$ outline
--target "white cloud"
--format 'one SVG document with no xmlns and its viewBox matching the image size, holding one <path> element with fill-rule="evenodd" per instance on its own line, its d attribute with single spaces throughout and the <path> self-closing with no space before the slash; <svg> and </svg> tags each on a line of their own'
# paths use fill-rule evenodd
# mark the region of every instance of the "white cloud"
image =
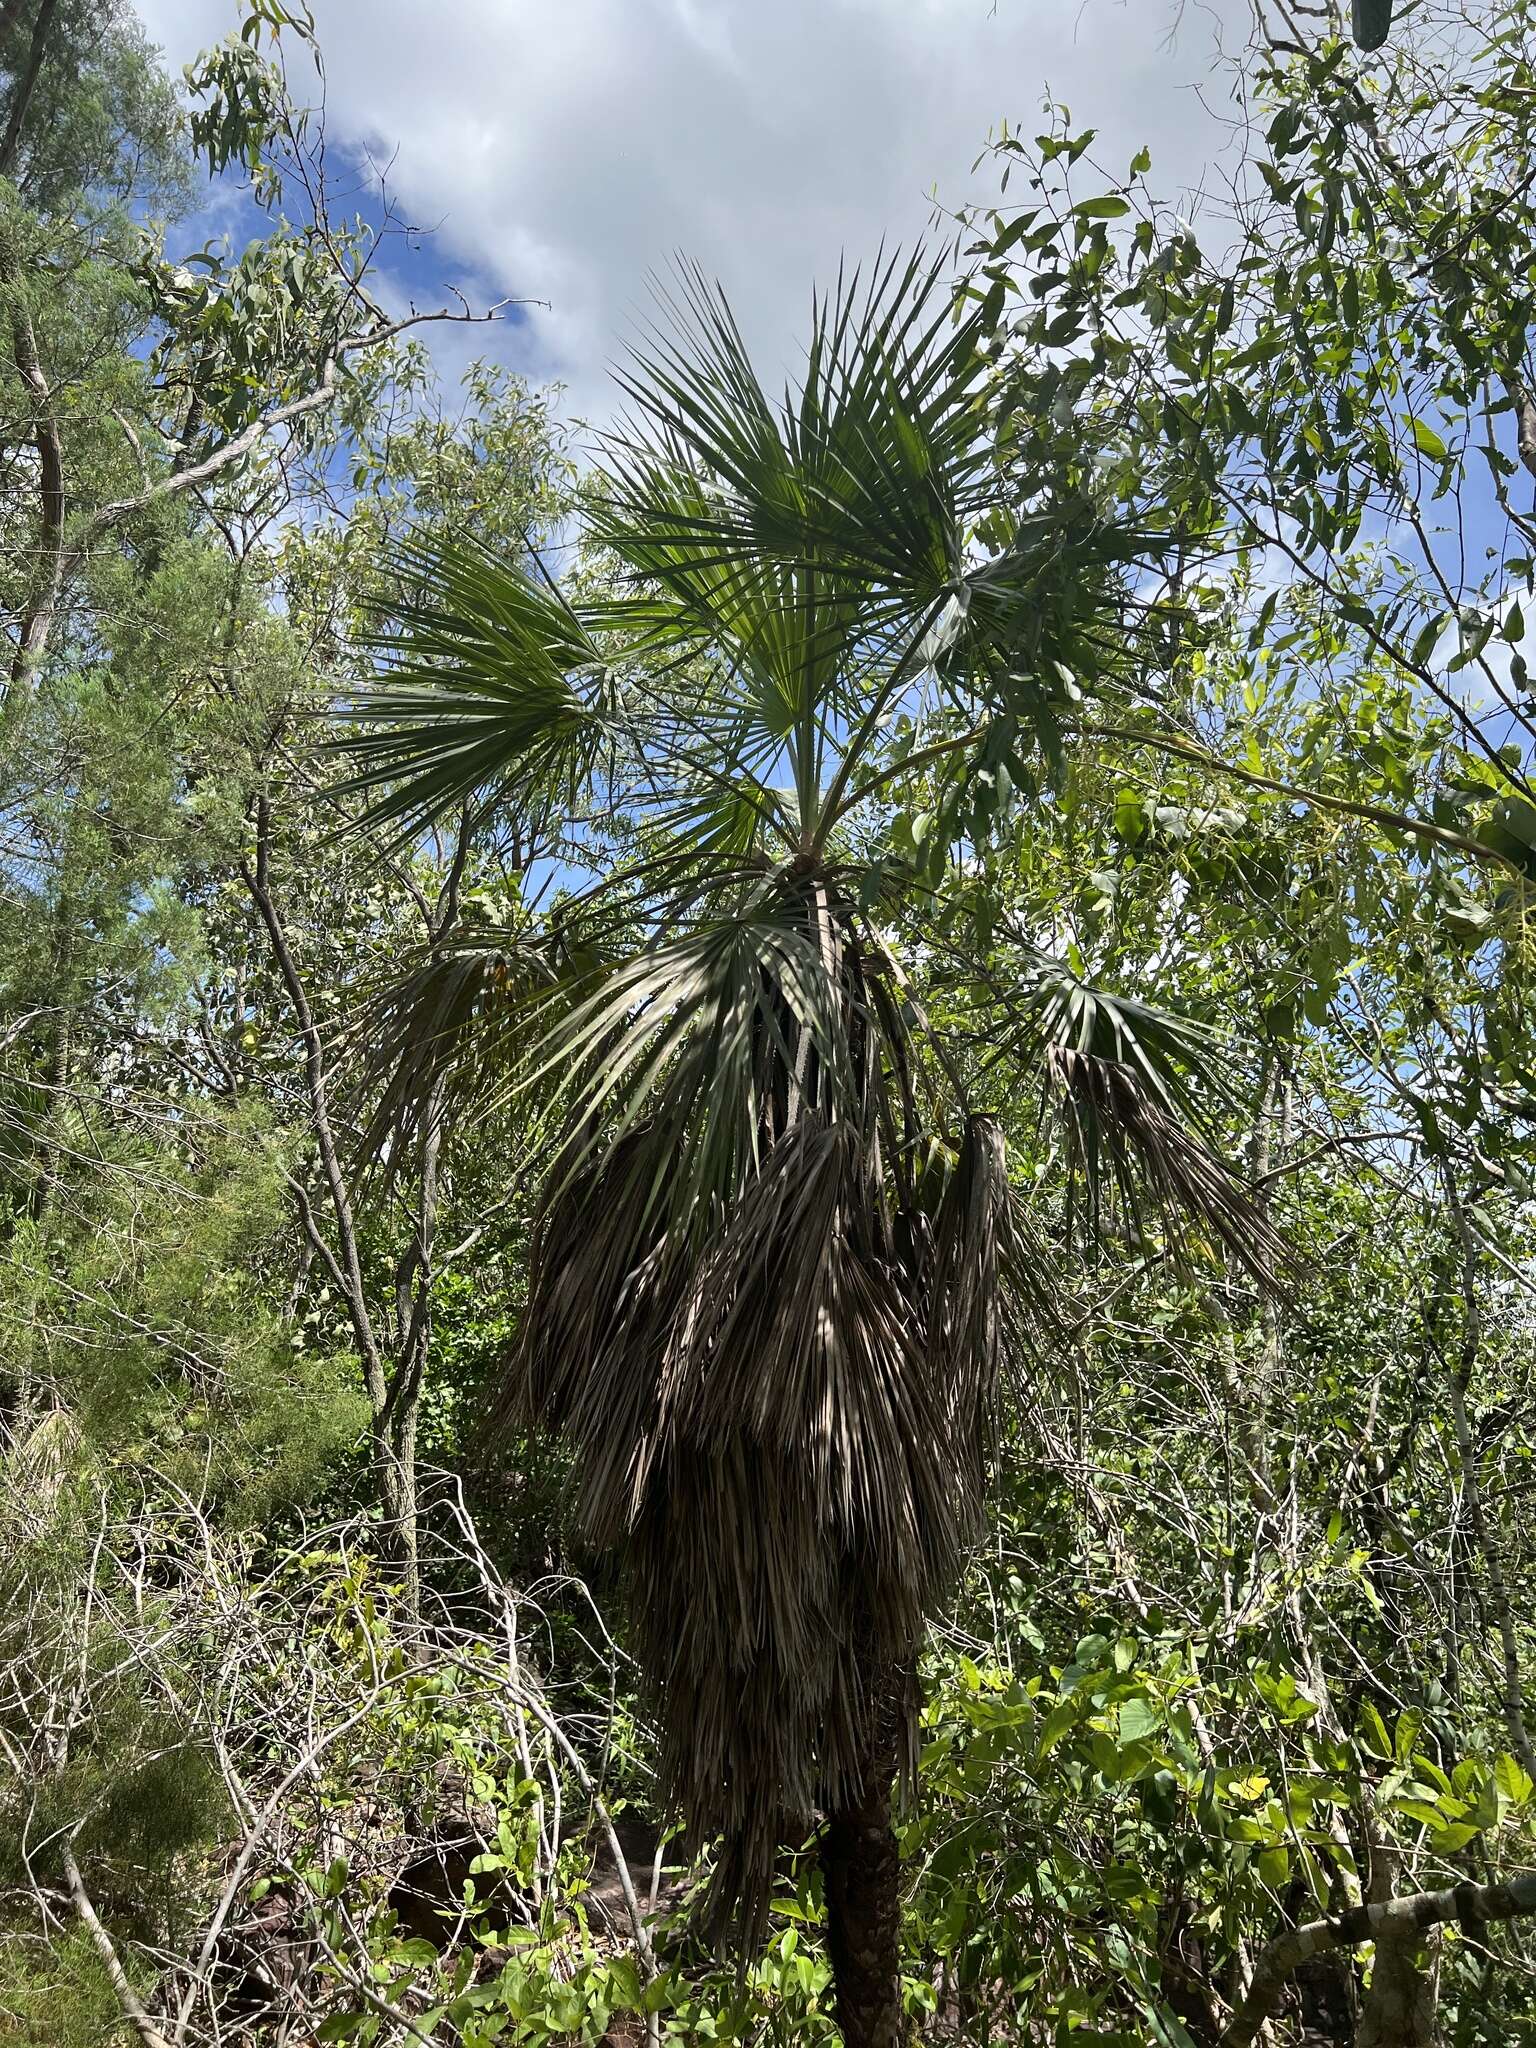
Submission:
<svg viewBox="0 0 1536 2048">
<path fill-rule="evenodd" d="M 404 213 L 434 233 L 433 266 L 481 299 L 509 294 L 551 301 L 502 342 L 517 367 L 568 383 L 571 409 L 601 417 L 613 403 L 604 372 L 647 309 L 647 277 L 681 251 L 721 279 L 766 370 L 792 369 L 812 283 L 832 276 L 841 255 L 866 262 L 882 241 L 909 243 L 927 227 L 933 190 L 945 204 L 996 193 L 994 170 L 970 166 L 1001 119 L 1033 133 L 1047 92 L 1101 134 L 1095 154 L 1117 173 L 1144 142 L 1153 149 L 1155 189 L 1168 198 L 1202 181 L 1223 144 L 1224 82 L 1210 77 L 1216 35 L 1238 36 L 1247 0 L 1102 0 L 324 0 L 317 0 L 331 147 L 394 158 L 390 184 Z M 138 0 L 149 31 L 177 64 L 231 27 L 230 0 Z"/>
</svg>

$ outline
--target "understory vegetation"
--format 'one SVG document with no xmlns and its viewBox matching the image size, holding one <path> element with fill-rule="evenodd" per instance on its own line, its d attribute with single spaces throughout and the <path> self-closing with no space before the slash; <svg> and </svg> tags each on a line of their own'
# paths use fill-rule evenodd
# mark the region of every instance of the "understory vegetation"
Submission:
<svg viewBox="0 0 1536 2048">
<path fill-rule="evenodd" d="M 517 306 L 395 312 L 396 213 L 325 153 L 314 21 L 272 0 L 174 82 L 120 0 L 8 0 L 0 19 L 0 1827 L 0 2042 L 46 2048 L 667 2042 L 1453 2048 L 1536 2041 L 1536 706 L 1525 650 L 1536 607 L 1536 9 L 1529 0 L 1337 10 L 1263 5 L 1241 56 L 1211 60 L 1233 141 L 1198 212 L 1057 107 L 987 145 L 993 199 L 811 294 L 791 388 L 763 383 L 720 285 L 683 264 L 618 372 L 612 427 L 572 439 L 558 397 L 512 374 Z M 430 346 L 446 325 L 484 357 L 450 382 Z M 195 247 L 211 198 L 242 231 Z"/>
</svg>

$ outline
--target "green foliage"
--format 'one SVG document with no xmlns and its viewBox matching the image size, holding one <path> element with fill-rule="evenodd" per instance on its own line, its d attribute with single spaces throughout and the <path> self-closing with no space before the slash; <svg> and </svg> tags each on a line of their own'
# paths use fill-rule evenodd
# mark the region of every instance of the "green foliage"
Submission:
<svg viewBox="0 0 1536 2048">
<path fill-rule="evenodd" d="M 691 272 L 626 384 L 635 418 L 577 478 L 547 395 L 483 364 L 447 393 L 417 344 L 337 345 L 389 325 L 369 296 L 370 236 L 307 205 L 322 139 L 272 50 L 313 55 L 309 17 L 268 0 L 191 72 L 191 120 L 114 7 L 62 0 L 0 219 L 3 611 L 21 623 L 62 599 L 0 713 L 0 2039 L 97 2043 L 125 2021 L 64 1878 L 66 1839 L 130 1981 L 157 2017 L 190 1997 L 194 2037 L 553 2042 L 838 2040 L 822 1825 L 857 1780 L 892 1663 L 918 1750 L 901 1796 L 900 2005 L 936 2041 L 1080 2040 L 1213 2048 L 1274 1939 L 1369 1895 L 1493 1883 L 1536 1862 L 1530 1738 L 1533 1418 L 1532 605 L 1531 5 L 1357 10 L 1358 50 L 1320 18 L 1244 60 L 1251 128 L 1230 220 L 1159 205 L 1145 151 L 1121 178 L 1064 115 L 997 140 L 998 205 L 971 218 L 964 271 L 889 260 L 816 302 L 804 378 L 782 400 L 758 381 L 723 299 Z M 1344 1946 L 1287 1979 L 1269 2023 L 1276 2045 L 1377 2027 L 1391 1992 L 1431 1983 L 1446 2041 L 1481 2048 L 1532 2032 L 1530 1921 L 1461 1922 Z M 173 218 L 206 168 L 268 212 L 249 248 L 183 254 L 124 210 Z M 744 1897 L 759 1937 L 726 1964 L 700 1942 L 701 1914 Z M 637 1933 L 616 1879 L 604 1812 L 643 1897 L 662 1835 L 660 1910 Z M 14 105 L 31 22 L 7 13 L 0 124 Z M 304 403 L 278 458 L 261 423 Z M 43 483 L 58 438 L 64 521 Z"/>
<path fill-rule="evenodd" d="M 256 1118 L 237 1118 L 188 1133 L 183 1155 L 131 1146 L 97 1161 L 77 1209 L 73 1189 L 65 1198 L 73 1214 L 45 1237 L 24 1229 L 13 1238 L 0 1309 L 11 1373 L 49 1387 L 54 1401 L 65 1403 L 96 1455 L 127 1469 L 151 1469 L 170 1486 L 217 1501 L 224 1513 L 258 1522 L 311 1492 L 357 1437 L 365 1420 L 347 1358 L 298 1351 L 276 1301 L 264 1306 L 259 1291 L 264 1267 L 273 1291 L 280 1283 L 272 1264 L 280 1215 L 278 1161 Z"/>
<path fill-rule="evenodd" d="M 20 2048 L 96 2048 L 121 2028 L 121 2006 L 101 1960 L 84 1929 L 70 1928 L 46 1941 L 14 1935 L 8 1938 L 0 1968 L 0 2037 Z"/>
<path fill-rule="evenodd" d="M 63 216 L 82 204 L 90 208 L 136 206 L 150 219 L 175 218 L 189 203 L 193 187 L 180 147 L 181 117 L 177 97 L 135 15 L 119 0 L 59 0 L 51 11 L 11 174 L 29 205 L 44 215 Z M 21 87 L 31 68 L 36 6 L 7 9 L 4 38 L 0 42 L 0 134 L 8 131 Z"/>
</svg>

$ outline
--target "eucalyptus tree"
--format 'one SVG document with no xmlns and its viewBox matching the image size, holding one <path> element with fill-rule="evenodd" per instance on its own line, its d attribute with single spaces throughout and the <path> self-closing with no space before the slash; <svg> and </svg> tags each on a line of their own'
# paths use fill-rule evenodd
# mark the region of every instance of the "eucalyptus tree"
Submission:
<svg viewBox="0 0 1536 2048">
<path fill-rule="evenodd" d="M 286 860 L 288 819 L 271 820 L 284 795 L 304 814 L 289 712 L 309 670 L 336 661 L 338 631 L 370 544 L 398 496 L 425 514 L 494 520 L 517 495 L 521 526 L 537 509 L 525 485 L 543 435 L 523 396 L 476 372 L 457 433 L 439 416 L 422 351 L 369 294 L 379 238 L 337 214 L 320 125 L 261 46 L 285 24 L 307 42 L 308 24 L 271 0 L 247 9 L 242 31 L 191 66 L 187 109 L 114 0 L 0 8 L 0 123 L 14 148 L 0 151 L 0 514 L 5 642 L 0 704 L 0 994 L 13 1070 L 0 1077 L 0 1102 L 21 1210 L 46 1225 L 75 1122 L 110 1109 L 93 1078 L 110 1058 L 115 1101 L 144 1078 L 145 1038 L 180 1036 L 190 1001 L 208 997 L 186 1084 L 226 1096 L 268 1085 L 285 1125 L 313 1085 L 292 1093 L 270 1007 L 250 1047 L 239 992 L 253 985 L 222 887 L 228 873 L 248 876 L 267 946 L 288 954 L 275 1009 L 305 1016 L 317 1002 L 303 909 L 356 910 L 366 855 L 327 868 Z M 172 261 L 169 225 L 153 216 L 191 204 L 199 154 L 270 217 L 237 257 L 213 249 Z M 341 1255 L 358 1352 L 381 1412 L 389 1395 L 355 1261 Z M 424 1362 L 428 1327 L 404 1280 L 388 1289 L 402 1353 Z M 1 1371 L 0 1427 L 24 1421 L 36 1386 Z M 414 1408 L 397 1392 L 388 1414 L 408 1439 Z M 411 1464 L 393 1449 L 380 1459 L 387 1481 Z M 209 960 L 201 942 L 211 933 L 237 951 Z M 409 1485 L 401 1485 L 394 1518 L 409 1531 Z M 298 494 L 306 517 L 275 545 Z M 315 887 L 287 896 L 294 869 Z"/>
<path fill-rule="evenodd" d="M 1173 521 L 1192 517 L 1236 612 L 1227 703 L 1201 705 L 1198 679 L 1210 648 L 1185 628 L 1159 718 L 1100 727 L 1137 785 L 1127 820 L 1150 837 L 1189 767 L 1233 804 L 1274 796 L 1375 827 L 1357 883 L 1335 898 L 1302 955 L 1297 914 L 1266 966 L 1292 953 L 1296 996 L 1267 1021 L 1281 1042 L 1327 1026 L 1402 1117 L 1424 1173 L 1427 1240 L 1455 1246 L 1469 1200 L 1487 1224 L 1463 1269 L 1441 1248 L 1411 1319 L 1418 1355 L 1439 1360 L 1444 1434 L 1457 1445 L 1457 1487 L 1478 1498 L 1506 1422 L 1497 1350 L 1481 1311 L 1491 1258 L 1520 1289 L 1528 1277 L 1499 1245 L 1523 1230 L 1530 1144 L 1530 881 L 1536 871 L 1532 695 L 1523 644 L 1533 584 L 1529 479 L 1536 469 L 1530 246 L 1532 27 L 1530 0 L 1479 10 L 1429 1 L 1398 15 L 1391 44 L 1367 60 L 1350 47 L 1332 10 L 1251 50 L 1233 87 L 1257 118 L 1224 204 L 1197 221 L 1157 202 L 1144 152 L 1108 192 L 1086 134 L 1000 139 L 1002 170 L 1025 184 L 1026 204 L 994 212 L 976 251 L 999 344 L 999 389 L 1032 388 L 1043 349 L 1068 344 L 1072 402 L 1084 423 L 1119 417 L 1125 474 L 1157 476 Z M 1434 2037 L 1439 1950 L 1414 1936 L 1377 1947 L 1359 2038 L 1419 2044 Z M 1498 1644 L 1502 1723 L 1512 1761 L 1528 1739 L 1521 1687 L 1530 1644 L 1502 1562 L 1526 1540 L 1514 1513 L 1482 1543 L 1472 1571 Z M 1418 1852 L 1386 1842 L 1367 1875 L 1401 1922 L 1427 1910 L 1408 1893 Z M 1360 1008 L 1373 927 L 1392 934 L 1385 993 L 1362 1036 Z M 1295 914 L 1345 876 L 1335 861 L 1288 900 Z M 1461 1426 L 1483 1383 L 1490 1438 Z M 1365 1774 L 1364 1831 L 1391 1795 Z M 1311 730 L 1287 747 L 1288 708 L 1306 705 Z M 1377 1424 L 1374 1394 L 1350 1421 L 1359 1438 Z"/>
<path fill-rule="evenodd" d="M 470 540 L 407 546 L 397 564 L 410 586 L 373 689 L 342 707 L 356 783 L 404 836 L 468 804 L 484 822 L 559 798 L 568 820 L 556 914 L 462 935 L 408 978 L 387 1011 L 377 1057 L 389 1075 L 372 1138 L 401 1157 L 445 1087 L 464 1105 L 510 1084 L 558 1121 L 542 1159 L 528 1302 L 498 1421 L 558 1429 L 574 1450 L 574 1512 L 583 1535 L 628 1560 L 635 1646 L 662 1703 L 661 1783 L 695 1841 L 719 1843 L 710 1897 L 715 1925 L 749 1942 L 765 1925 L 780 1851 L 817 1837 L 843 2036 L 858 2048 L 902 2039 L 894 1787 L 914 1769 L 919 1645 L 982 1515 L 990 1417 L 1003 1368 L 1032 1372 L 1059 1273 L 1014 1186 L 977 1039 L 1057 1104 L 1080 1166 L 1121 1186 L 1146 1229 L 1173 1210 L 1262 1268 L 1275 1242 L 1185 1121 L 1191 1077 L 1211 1051 L 1194 1028 L 1088 985 L 1024 934 L 991 929 L 986 857 L 1022 796 L 1047 788 L 1082 693 L 1123 691 L 1139 616 L 1126 569 L 1163 543 L 1107 508 L 1051 432 L 1004 502 L 977 401 L 986 365 L 938 270 L 891 258 L 816 304 L 803 377 L 777 402 L 761 384 L 723 298 L 691 272 L 622 378 L 631 413 L 607 438 L 587 496 L 588 537 L 612 572 L 595 598 Z M 916 989 L 929 967 L 986 957 L 985 978 L 962 972 L 930 1015 Z"/>
</svg>

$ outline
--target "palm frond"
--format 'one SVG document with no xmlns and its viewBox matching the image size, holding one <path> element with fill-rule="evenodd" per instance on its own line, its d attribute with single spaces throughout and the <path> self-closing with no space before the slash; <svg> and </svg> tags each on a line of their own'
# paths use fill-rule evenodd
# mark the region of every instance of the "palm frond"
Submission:
<svg viewBox="0 0 1536 2048">
<path fill-rule="evenodd" d="M 1005 1338 L 1004 1322 L 1009 1296 L 1007 1278 L 1014 1269 L 1017 1223 L 1002 1131 L 993 1118 L 977 1116 L 967 1119 L 964 1136 L 947 1180 L 935 1221 L 928 1335 L 930 1379 L 953 1413 L 981 1421 L 989 1414 Z M 978 1439 L 972 1450 L 975 1489 L 979 1492 L 982 1445 Z"/>
<path fill-rule="evenodd" d="M 650 1180 L 666 1138 L 659 1126 L 631 1134 L 562 1203 L 562 1218 L 543 1240 L 527 1314 L 522 1385 L 535 1413 L 562 1428 L 578 1454 L 578 1515 L 592 1541 L 622 1541 L 635 1577 L 635 1624 L 641 1661 L 666 1689 L 662 1778 L 692 1831 L 722 1843 L 712 1911 L 721 1926 L 740 1908 L 748 1936 L 763 1924 L 779 1845 L 855 1787 L 865 1753 L 867 1659 L 909 1660 L 921 1635 L 923 1612 L 954 1572 L 976 1498 L 967 1483 L 979 1425 L 930 1374 L 922 1321 L 901 1272 L 871 1234 L 864 1148 L 856 1128 L 805 1115 L 777 1142 L 703 1258 L 689 1261 L 630 1192 Z"/>
<path fill-rule="evenodd" d="M 944 268 L 917 255 L 880 261 L 866 282 L 856 271 L 813 305 L 811 342 L 799 389 L 772 400 L 762 387 L 724 295 L 696 270 L 682 268 L 678 293 L 661 299 L 670 327 L 639 347 L 622 382 L 640 417 L 609 443 L 612 528 L 622 546 L 637 524 L 642 538 L 649 524 L 646 490 L 657 465 L 694 476 L 702 487 L 692 545 L 697 557 L 815 563 L 861 590 L 896 593 L 920 608 L 959 571 L 959 519 L 986 464 L 971 404 L 980 367 L 974 322 L 955 324 Z"/>
<path fill-rule="evenodd" d="M 1092 985 L 1059 959 L 1033 950 L 1025 954 L 1010 1004 L 1014 1025 L 1001 1039 L 995 1057 L 1011 1056 L 1028 1065 L 1059 1049 L 1122 1066 L 1134 1075 L 1149 1098 L 1169 1113 L 1199 1120 L 1201 1093 L 1219 1100 L 1230 1094 L 1222 1066 L 1231 1049 L 1219 1034 L 1196 1019 L 1178 1015 L 1131 996 Z"/>
<path fill-rule="evenodd" d="M 1232 1049 L 1207 1026 L 1130 997 L 1092 987 L 1058 961 L 1034 953 L 1027 961 L 1019 989 L 1020 1024 L 1004 1043 L 1013 1055 L 1038 1064 L 1068 1142 L 1074 1169 L 1073 1198 L 1080 1194 L 1090 1237 L 1099 1238 L 1104 1230 L 1103 1191 L 1113 1189 L 1120 1213 L 1137 1237 L 1145 1240 L 1153 1223 L 1176 1249 L 1187 1240 L 1191 1224 L 1209 1232 L 1213 1241 L 1266 1288 L 1277 1290 L 1296 1261 L 1282 1238 L 1203 1137 L 1205 1105 L 1231 1097 L 1224 1066 Z"/>
<path fill-rule="evenodd" d="M 531 1037 L 548 1025 L 552 997 L 563 988 L 569 1000 L 583 992 L 596 962 L 572 956 L 559 931 L 534 932 L 476 926 L 459 929 L 406 970 L 363 1016 L 352 1096 L 365 1107 L 357 1144 L 360 1156 L 387 1175 L 401 1165 L 449 1092 L 455 1117 L 482 1112 L 492 1094 L 510 1091 Z"/>
<path fill-rule="evenodd" d="M 566 1170 L 647 1121 L 666 1134 L 667 1158 L 646 1201 L 661 1205 L 687 1240 L 717 1227 L 718 1205 L 736 1197 L 787 1114 L 791 1077 L 806 1070 L 819 1100 L 853 1101 L 847 1015 L 821 949 L 783 897 L 766 890 L 732 916 L 716 916 L 619 964 L 539 1042 L 530 1077 L 576 1076 L 570 1091 L 570 1142 Z"/>
<path fill-rule="evenodd" d="M 653 1127 L 642 1125 L 598 1156 L 581 1147 L 563 1160 L 537 1219 L 527 1304 L 515 1360 L 486 1428 L 491 1443 L 509 1431 L 532 1425 L 562 1435 L 576 1451 L 574 1508 L 578 1525 L 591 1543 L 605 1549 L 625 1541 L 639 1463 L 654 1425 L 661 1362 L 670 1327 L 686 1288 L 689 1268 L 686 1249 L 668 1241 L 665 1212 L 652 1198 L 659 1146 Z"/>
<path fill-rule="evenodd" d="M 405 592 L 370 647 L 384 665 L 378 679 L 335 713 L 348 726 L 331 744 L 356 765 L 337 792 L 370 796 L 369 818 L 398 826 L 403 834 L 470 804 L 483 810 L 540 788 L 572 795 L 612 725 L 605 659 L 580 619 L 555 590 L 466 535 L 443 540 L 404 542 L 393 551 L 388 567 Z"/>
<path fill-rule="evenodd" d="M 1082 1174 L 1091 1231 L 1096 1238 L 1103 1234 L 1100 1200 L 1106 1180 L 1114 1188 L 1135 1236 L 1146 1241 L 1149 1207 L 1166 1240 L 1177 1250 L 1187 1241 L 1189 1224 L 1203 1226 L 1223 1251 L 1270 1292 L 1281 1292 L 1285 1272 L 1296 1263 L 1289 1247 L 1218 1156 L 1184 1123 L 1167 1113 L 1133 1067 L 1060 1045 L 1051 1049 L 1048 1068 L 1062 1107 L 1062 1119 Z"/>
<path fill-rule="evenodd" d="M 846 580 L 808 565 L 770 562 L 756 553 L 725 547 L 718 538 L 719 492 L 708 490 L 692 472 L 657 461 L 642 466 L 636 459 L 629 482 L 644 516 L 620 516 L 612 504 L 598 513 L 599 530 L 649 590 L 671 600 L 670 641 L 675 650 L 708 645 L 733 679 L 758 733 L 776 744 L 833 708 L 862 624 L 862 609 Z M 650 602 L 651 644 L 666 644 L 654 595 Z"/>
<path fill-rule="evenodd" d="M 1118 521 L 1080 485 L 1042 474 L 1031 499 L 1003 508 L 977 397 L 984 372 L 978 316 L 957 320 L 945 264 L 917 252 L 840 276 L 834 292 L 814 302 L 806 365 L 796 387 L 773 399 L 758 378 L 725 297 L 696 270 L 682 266 L 676 291 L 662 294 L 663 327 L 637 348 L 623 383 L 636 417 L 607 443 L 595 528 L 638 577 L 659 579 L 697 631 L 714 624 L 740 642 L 743 621 L 775 619 L 775 633 L 792 632 L 823 693 L 843 679 L 851 657 L 877 653 L 904 672 L 934 667 L 974 711 L 982 702 L 1057 745 L 1074 678 L 1100 675 L 1120 635 L 1122 566 L 1156 558 L 1167 537 Z M 976 536 L 982 514 L 1007 540 L 983 549 Z"/>
</svg>

